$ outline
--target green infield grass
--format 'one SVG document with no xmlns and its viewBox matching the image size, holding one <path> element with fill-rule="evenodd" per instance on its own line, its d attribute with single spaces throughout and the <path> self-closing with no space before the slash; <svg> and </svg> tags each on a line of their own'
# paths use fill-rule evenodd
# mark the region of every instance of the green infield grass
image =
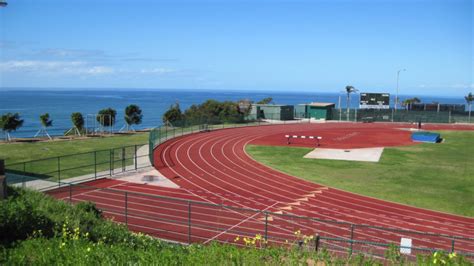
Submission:
<svg viewBox="0 0 474 266">
<path fill-rule="evenodd" d="M 386 148 L 379 163 L 346 161 L 306 159 L 302 157 L 313 149 L 312 148 L 265 146 L 248 145 L 246 150 L 254 159 L 277 170 L 317 183 L 369 196 L 415 206 L 461 215 L 474 217 L 474 132 L 464 131 L 439 131 L 445 142 L 438 144 L 432 144 L 424 143 L 410 146 Z"/>
</svg>

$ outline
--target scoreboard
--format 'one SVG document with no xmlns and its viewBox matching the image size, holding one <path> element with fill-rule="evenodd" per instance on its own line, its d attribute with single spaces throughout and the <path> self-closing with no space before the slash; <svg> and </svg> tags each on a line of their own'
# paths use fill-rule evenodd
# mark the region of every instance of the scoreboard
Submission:
<svg viewBox="0 0 474 266">
<path fill-rule="evenodd" d="M 360 104 L 359 108 L 364 109 L 389 109 L 390 98 L 390 94 L 388 93 L 360 93 Z"/>
</svg>

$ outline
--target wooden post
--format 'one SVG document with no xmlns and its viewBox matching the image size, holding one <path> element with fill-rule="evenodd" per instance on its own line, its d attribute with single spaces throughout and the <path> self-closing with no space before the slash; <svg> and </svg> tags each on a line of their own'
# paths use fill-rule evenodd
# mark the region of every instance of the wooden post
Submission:
<svg viewBox="0 0 474 266">
<path fill-rule="evenodd" d="M 5 171 L 4 160 L 0 159 L 0 200 L 5 199 L 7 196 L 7 185 Z"/>
</svg>

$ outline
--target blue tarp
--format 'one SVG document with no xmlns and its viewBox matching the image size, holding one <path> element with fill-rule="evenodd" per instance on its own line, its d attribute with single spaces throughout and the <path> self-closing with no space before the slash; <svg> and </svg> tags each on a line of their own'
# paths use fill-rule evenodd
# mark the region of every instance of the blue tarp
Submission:
<svg viewBox="0 0 474 266">
<path fill-rule="evenodd" d="M 412 139 L 413 141 L 422 142 L 436 143 L 441 141 L 441 137 L 439 133 L 429 132 L 416 132 L 412 134 Z"/>
</svg>

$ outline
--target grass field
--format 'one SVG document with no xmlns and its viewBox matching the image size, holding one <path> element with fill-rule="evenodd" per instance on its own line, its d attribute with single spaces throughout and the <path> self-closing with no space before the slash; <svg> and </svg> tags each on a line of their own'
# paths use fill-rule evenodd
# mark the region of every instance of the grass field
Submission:
<svg viewBox="0 0 474 266">
<path fill-rule="evenodd" d="M 6 143 L 0 144 L 0 159 L 5 159 L 6 164 L 28 161 L 77 153 L 89 152 L 96 150 L 102 150 L 137 144 L 144 144 L 148 142 L 148 133 L 139 133 L 132 135 L 125 135 L 106 137 L 100 137 L 84 139 L 68 140 L 52 141 L 29 143 Z"/>
<path fill-rule="evenodd" d="M 321 184 L 369 196 L 424 208 L 432 209 L 461 215 L 474 217 L 474 132 L 462 131 L 439 131 L 446 142 L 439 144 L 421 144 L 412 146 L 389 148 L 385 149 L 380 162 L 374 163 L 327 160 L 303 159 L 304 155 L 312 150 L 312 148 L 264 146 L 249 145 L 246 150 L 253 158 L 271 167 L 295 176 Z"/>
</svg>

